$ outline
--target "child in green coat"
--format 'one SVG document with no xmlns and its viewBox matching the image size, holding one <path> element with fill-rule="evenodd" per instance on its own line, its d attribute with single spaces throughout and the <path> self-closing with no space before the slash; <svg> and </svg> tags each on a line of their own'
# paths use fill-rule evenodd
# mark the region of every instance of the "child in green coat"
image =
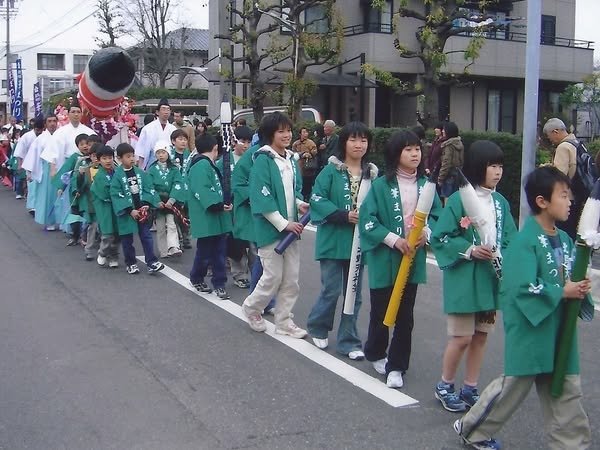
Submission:
<svg viewBox="0 0 600 450">
<path fill-rule="evenodd" d="M 160 199 L 156 219 L 157 244 L 159 251 L 159 256 L 163 258 L 175 256 L 180 256 L 182 252 L 179 245 L 179 238 L 173 208 L 176 202 L 182 203 L 185 199 L 185 192 L 181 174 L 179 169 L 171 160 L 168 152 L 169 144 L 163 141 L 158 141 L 154 148 L 156 160 L 149 168 L 147 172 L 152 185 L 158 194 Z"/>
<path fill-rule="evenodd" d="M 413 313 L 418 284 L 426 283 L 426 256 L 424 248 L 429 230 L 425 227 L 416 248 L 410 248 L 407 238 L 411 230 L 420 190 L 426 181 L 419 137 L 411 131 L 403 130 L 394 133 L 386 145 L 385 154 L 386 175 L 375 180 L 359 212 L 359 223 L 361 246 L 368 267 L 371 307 L 368 335 L 364 348 L 366 359 L 371 361 L 376 372 L 387 376 L 387 387 L 398 388 L 403 386 L 403 375 L 408 370 L 412 345 Z M 402 258 L 415 251 L 411 274 L 403 294 L 390 343 L 388 327 L 383 323 Z M 441 211 L 441 202 L 436 194 L 429 216 L 430 223 L 435 222 Z"/>
<path fill-rule="evenodd" d="M 136 261 L 136 253 L 133 244 L 133 238 L 134 232 L 138 234 L 143 247 L 148 273 L 153 274 L 163 269 L 165 265 L 158 261 L 153 248 L 153 240 L 150 230 L 152 221 L 150 208 L 158 208 L 159 198 L 146 173 L 135 165 L 135 156 L 133 147 L 126 143 L 122 143 L 117 146 L 117 154 L 122 164 L 116 170 L 111 182 L 110 191 L 112 206 L 117 218 L 118 231 L 121 241 L 128 273 L 132 275 L 140 273 Z"/>
<path fill-rule="evenodd" d="M 96 217 L 97 231 L 100 235 L 100 243 L 97 258 L 97 264 L 103 267 L 117 268 L 119 265 L 118 261 L 119 249 L 119 239 L 116 216 L 113 210 L 110 192 L 110 185 L 115 172 L 114 155 L 114 150 L 109 146 L 101 146 L 96 151 L 96 156 L 99 161 L 99 166 L 94 176 L 90 188 L 90 194 Z M 88 235 L 88 245 L 90 237 Z"/>
<path fill-rule="evenodd" d="M 495 189 L 502 176 L 504 155 L 501 149 L 492 141 L 475 141 L 465 156 L 465 175 L 475 189 L 483 216 L 475 219 L 485 221 L 483 226 L 490 231 L 484 236 L 480 236 L 470 222 L 464 209 L 459 191 L 451 195 L 432 234 L 431 245 L 443 274 L 443 289 L 444 311 L 447 316 L 447 331 L 449 338 L 444 355 L 441 379 L 435 388 L 435 395 L 447 411 L 460 412 L 472 407 L 479 397 L 477 386 L 488 335 L 494 328 L 498 299 L 499 282 L 491 263 L 493 245 L 503 251 L 517 230 L 511 215 L 509 202 Z M 455 376 L 462 357 L 466 352 L 466 367 L 464 383 L 459 395 L 454 388 Z"/>
<path fill-rule="evenodd" d="M 361 184 L 366 183 L 363 178 L 372 179 L 377 177 L 377 167 L 366 162 L 365 157 L 369 149 L 372 136 L 367 126 L 359 122 L 351 122 L 343 127 L 339 134 L 338 147 L 316 179 L 312 190 L 311 203 L 311 221 L 318 226 L 315 247 L 315 259 L 319 261 L 321 272 L 321 290 L 308 318 L 307 327 L 314 343 L 318 348 L 325 349 L 328 345 L 328 334 L 333 328 L 337 302 L 340 295 L 344 296 L 350 269 L 354 265 L 350 262 L 355 226 L 358 222 L 357 198 Z M 358 333 L 356 323 L 361 304 L 361 291 L 363 267 L 361 263 L 356 284 L 356 295 L 353 314 L 341 314 L 336 342 L 337 352 L 354 360 L 364 360 L 361 341 Z"/>
<path fill-rule="evenodd" d="M 567 234 L 556 227 L 556 222 L 568 220 L 570 204 L 570 179 L 554 167 L 547 166 L 536 169 L 526 178 L 525 191 L 533 216 L 527 218 L 523 227 L 510 242 L 505 255 L 503 277 L 500 294 L 500 305 L 503 315 L 505 334 L 504 374 L 490 383 L 482 393 L 479 400 L 462 419 L 455 421 L 454 428 L 464 442 L 478 449 L 499 449 L 500 445 L 493 437 L 519 407 L 534 384 L 539 397 L 550 449 L 588 449 L 591 445 L 591 434 L 588 418 L 583 408 L 576 335 L 570 351 L 563 393 L 558 399 L 551 396 L 550 389 L 557 342 L 564 314 L 566 301 L 582 300 L 582 317 L 592 318 L 594 310 L 589 295 L 591 284 L 588 279 L 578 282 L 569 281 L 573 257 L 573 242 Z M 519 448 L 532 448 L 540 443 L 520 443 Z"/>
<path fill-rule="evenodd" d="M 307 213 L 309 205 L 303 201 L 301 192 L 302 182 L 297 163 L 291 151 L 287 150 L 291 143 L 292 122 L 283 113 L 275 112 L 264 117 L 260 127 L 260 136 L 267 144 L 253 155 L 255 161 L 250 176 L 250 205 L 254 221 L 255 238 L 263 268 L 263 273 L 254 290 L 245 300 L 242 306 L 242 310 L 253 330 L 259 332 L 266 332 L 266 324 L 261 314 L 277 293 L 275 308 L 275 333 L 302 339 L 308 333 L 296 325 L 292 319 L 292 309 L 299 296 L 299 271 L 300 257 L 298 240 L 294 241 L 281 255 L 275 252 L 278 242 L 290 232 L 299 236 L 305 227 L 298 221 L 298 213 Z"/>
<path fill-rule="evenodd" d="M 216 139 L 209 135 L 199 137 L 196 141 L 196 149 L 199 155 L 192 163 L 189 171 L 188 184 L 188 203 L 191 225 L 191 236 L 197 239 L 197 248 L 192 269 L 190 273 L 190 283 L 199 292 L 209 293 L 213 292 L 204 281 L 210 264 L 212 268 L 212 282 L 215 293 L 220 299 L 230 299 L 229 295 L 225 289 L 227 279 L 225 263 L 227 235 L 232 228 L 231 212 L 234 206 L 224 203 L 221 181 L 221 174 L 214 162 L 218 155 L 218 145 Z"/>
</svg>

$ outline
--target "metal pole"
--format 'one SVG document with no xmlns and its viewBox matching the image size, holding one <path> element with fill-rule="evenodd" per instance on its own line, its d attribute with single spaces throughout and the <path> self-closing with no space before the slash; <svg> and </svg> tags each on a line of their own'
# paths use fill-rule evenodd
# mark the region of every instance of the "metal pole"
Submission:
<svg viewBox="0 0 600 450">
<path fill-rule="evenodd" d="M 540 53 L 541 27 L 541 14 L 542 0 L 528 0 L 527 5 L 527 35 L 524 106 L 523 132 L 522 155 L 520 209 L 520 225 L 522 226 L 526 218 L 530 213 L 524 190 L 525 176 L 535 169 L 537 138 L 538 104 Z"/>
<path fill-rule="evenodd" d="M 366 91 L 365 93 L 366 75 L 362 69 L 366 62 L 366 55 L 364 52 L 360 54 L 360 82 L 359 103 L 360 105 L 359 120 L 364 123 L 365 121 L 365 105 Z"/>
<path fill-rule="evenodd" d="M 6 122 L 9 123 L 9 105 L 11 101 L 10 92 L 10 87 L 9 83 L 11 66 L 10 65 L 10 0 L 6 0 L 6 76 L 6 88 L 7 92 L 6 109 Z"/>
</svg>

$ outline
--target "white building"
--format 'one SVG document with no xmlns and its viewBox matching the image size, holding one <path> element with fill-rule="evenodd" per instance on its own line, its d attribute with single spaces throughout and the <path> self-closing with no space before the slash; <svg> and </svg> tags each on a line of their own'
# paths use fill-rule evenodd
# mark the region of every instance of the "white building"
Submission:
<svg viewBox="0 0 600 450">
<path fill-rule="evenodd" d="M 28 45 L 11 46 L 11 61 L 16 84 L 16 67 L 15 62 L 18 56 L 22 59 L 23 77 L 23 115 L 25 121 L 34 116 L 33 91 L 33 85 L 39 80 L 43 103 L 47 101 L 51 95 L 58 91 L 69 88 L 75 84 L 75 77 L 84 70 L 89 59 L 93 53 L 94 49 L 72 49 L 44 47 L 40 46 L 34 48 Z M 0 99 L 0 123 L 4 123 L 7 117 L 6 108 L 8 94 L 7 89 L 6 56 L 0 59 L 0 78 L 1 82 Z"/>
</svg>

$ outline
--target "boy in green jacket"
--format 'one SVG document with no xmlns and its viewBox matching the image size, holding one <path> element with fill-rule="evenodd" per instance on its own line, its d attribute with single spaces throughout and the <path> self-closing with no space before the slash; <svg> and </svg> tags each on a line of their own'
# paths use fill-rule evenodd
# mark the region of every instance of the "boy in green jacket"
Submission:
<svg viewBox="0 0 600 450">
<path fill-rule="evenodd" d="M 89 190 L 96 217 L 97 228 L 100 235 L 100 244 L 97 259 L 97 263 L 104 268 L 108 264 L 109 268 L 114 268 L 118 267 L 118 254 L 119 236 L 116 221 L 116 216 L 113 211 L 110 193 L 110 185 L 115 172 L 114 165 L 114 150 L 108 146 L 102 146 L 95 152 L 100 164 Z"/>
<path fill-rule="evenodd" d="M 199 156 L 192 162 L 189 172 L 188 183 L 188 203 L 191 225 L 191 236 L 197 239 L 197 247 L 193 265 L 190 274 L 190 283 L 199 292 L 209 293 L 213 292 L 204 281 L 210 263 L 212 269 L 212 282 L 215 293 L 222 300 L 231 298 L 224 288 L 227 279 L 225 262 L 227 235 L 232 229 L 231 212 L 234 206 L 224 203 L 221 181 L 221 174 L 214 162 L 218 155 L 218 145 L 216 139 L 210 135 L 200 136 L 196 141 L 196 149 Z"/>
<path fill-rule="evenodd" d="M 562 395 L 558 398 L 551 397 L 550 390 L 556 347 L 565 308 L 565 299 L 582 301 L 582 317 L 592 318 L 594 309 L 588 294 L 592 286 L 588 279 L 578 282 L 570 281 L 574 245 L 569 236 L 555 226 L 556 222 L 567 220 L 570 206 L 570 180 L 554 166 L 535 169 L 526 180 L 525 193 L 533 215 L 527 219 L 522 229 L 509 244 L 503 263 L 504 271 L 500 294 L 500 305 L 503 315 L 505 334 L 504 374 L 490 383 L 482 393 L 478 401 L 463 418 L 454 422 L 454 428 L 464 442 L 477 449 L 500 449 L 500 444 L 492 437 L 509 419 L 521 404 L 534 384 L 539 398 L 549 441 L 548 449 L 585 449 L 591 446 L 590 425 L 581 400 L 582 395 L 577 344 L 577 336 L 573 341 Z M 523 443 L 518 448 L 533 447 Z"/>
<path fill-rule="evenodd" d="M 110 185 L 110 193 L 113 209 L 117 217 L 118 232 L 120 237 L 128 273 L 132 275 L 140 272 L 136 262 L 136 253 L 133 244 L 133 233 L 138 233 L 144 252 L 148 273 L 152 274 L 164 269 L 164 264 L 158 261 L 153 248 L 153 240 L 150 230 L 152 222 L 150 208 L 158 207 L 159 199 L 146 174 L 135 165 L 135 155 L 133 147 L 126 143 L 121 143 L 116 147 L 117 155 L 121 161 L 121 165 L 116 169 Z"/>
<path fill-rule="evenodd" d="M 291 132 L 292 124 L 288 117 L 281 113 L 275 112 L 264 117 L 260 127 L 260 135 L 268 145 L 264 146 L 254 154 L 254 163 L 250 177 L 250 205 L 254 221 L 255 238 L 263 268 L 263 273 L 254 290 L 245 300 L 242 306 L 242 310 L 253 330 L 259 332 L 266 332 L 266 324 L 261 314 L 273 297 L 277 294 L 275 309 L 275 333 L 302 339 L 308 333 L 293 322 L 291 312 L 299 294 L 299 241 L 295 241 L 280 255 L 275 252 L 275 248 L 280 240 L 290 232 L 300 236 L 304 227 L 298 220 L 298 212 L 302 213 L 308 212 L 308 204 L 303 201 L 301 191 L 302 183 L 298 167 L 292 152 L 287 149 L 291 143 Z"/>
</svg>

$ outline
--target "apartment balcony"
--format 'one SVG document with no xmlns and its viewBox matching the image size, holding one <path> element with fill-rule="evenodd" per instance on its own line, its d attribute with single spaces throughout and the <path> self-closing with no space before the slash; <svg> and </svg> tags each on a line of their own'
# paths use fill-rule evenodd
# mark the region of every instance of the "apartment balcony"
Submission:
<svg viewBox="0 0 600 450">
<path fill-rule="evenodd" d="M 417 74 L 423 69 L 418 59 L 401 59 L 392 43 L 396 37 L 409 48 L 416 48 L 418 44 L 415 37 L 415 28 L 410 26 L 398 27 L 395 31 L 390 24 L 374 23 L 367 23 L 345 27 L 345 56 L 353 56 L 365 52 L 367 62 L 385 70 L 396 73 Z M 593 72 L 593 58 L 594 42 L 554 36 L 543 36 L 541 40 L 541 79 L 569 82 L 578 82 Z M 474 64 L 469 67 L 469 71 L 472 75 L 495 77 L 524 78 L 525 66 L 526 34 L 521 32 L 497 31 L 486 35 L 486 42 Z M 454 73 L 462 73 L 467 64 L 462 53 L 456 52 L 466 48 L 471 36 L 466 34 L 450 38 L 446 45 L 446 51 L 451 52 L 448 56 L 447 70 Z"/>
</svg>

